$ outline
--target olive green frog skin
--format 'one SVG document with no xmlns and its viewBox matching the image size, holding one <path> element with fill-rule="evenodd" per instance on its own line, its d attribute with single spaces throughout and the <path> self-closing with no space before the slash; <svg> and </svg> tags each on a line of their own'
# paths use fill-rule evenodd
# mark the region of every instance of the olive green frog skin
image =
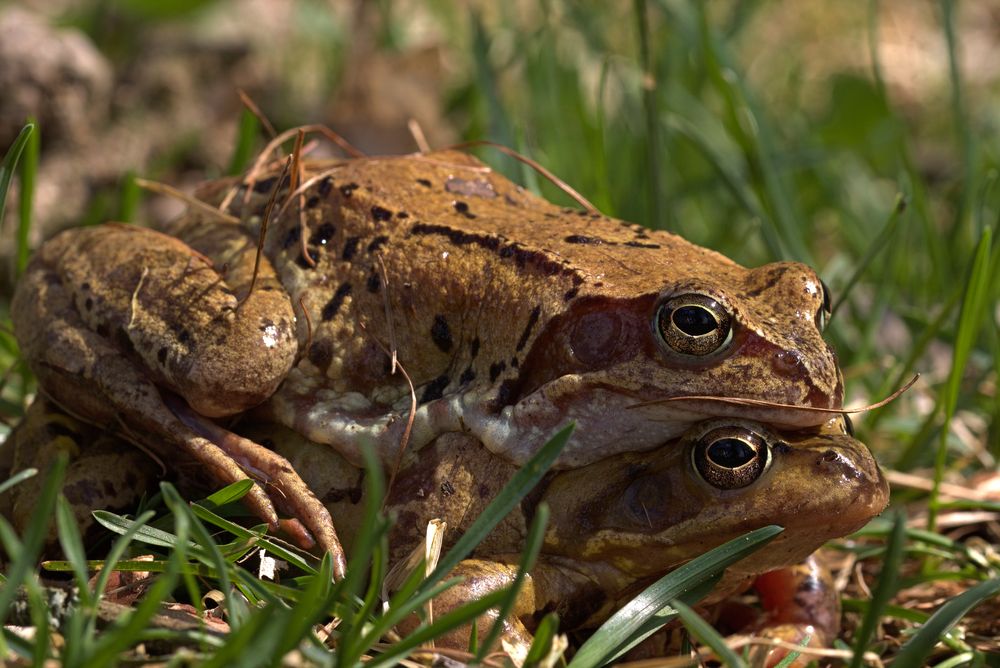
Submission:
<svg viewBox="0 0 1000 668">
<path fill-rule="evenodd" d="M 515 574 L 530 520 L 539 504 L 545 502 L 551 512 L 539 560 L 525 586 L 515 612 L 529 630 L 548 611 L 560 614 L 560 630 L 594 627 L 647 585 L 688 560 L 728 540 L 771 523 L 786 528 L 770 545 L 731 567 L 709 599 L 718 600 L 745 586 L 756 575 L 800 563 L 825 542 L 858 529 L 886 506 L 889 487 L 866 447 L 846 433 L 841 417 L 809 432 L 781 434 L 750 421 L 725 418 L 695 424 L 682 437 L 653 451 L 623 453 L 573 470 L 553 471 L 456 571 L 467 579 L 435 604 L 436 615 L 483 592 L 510 584 Z M 398 517 L 390 538 L 391 564 L 407 555 L 418 543 L 429 519 L 446 520 L 445 549 L 475 520 L 517 468 L 462 434 L 447 434 L 406 460 L 396 477 L 384 506 Z M 360 471 L 290 431 L 263 426 L 257 436 L 269 439 L 298 469 L 309 472 L 309 481 L 336 517 L 347 542 L 359 532 L 363 501 Z M 831 641 L 840 615 L 816 611 L 814 622 Z"/>
<path fill-rule="evenodd" d="M 359 463 L 358 443 L 370 440 L 385 463 L 396 459 L 410 415 L 410 386 L 390 361 L 391 350 L 415 386 L 416 404 L 408 447 L 416 451 L 445 433 L 465 434 L 510 463 L 522 463 L 560 426 L 573 419 L 578 427 L 556 467 L 576 468 L 616 454 L 657 449 L 699 421 L 715 416 L 753 419 L 783 428 L 815 427 L 827 417 L 808 408 L 835 409 L 842 405 L 842 382 L 834 354 L 820 336 L 829 311 L 829 298 L 812 269 L 786 261 L 751 270 L 675 236 L 580 210 L 559 208 L 521 189 L 465 153 L 443 152 L 310 165 L 294 194 L 272 174 L 232 191 L 233 181 L 210 183 L 198 195 L 214 205 L 229 199 L 225 214 L 194 207 L 163 234 L 131 226 L 112 225 L 68 231 L 45 244 L 35 255 L 15 295 L 12 311 L 17 338 L 44 392 L 72 414 L 97 425 L 121 425 L 129 438 L 151 449 L 175 450 L 166 460 L 196 461 L 221 484 L 250 476 L 278 491 L 270 495 L 256 485 L 247 503 L 274 528 L 279 527 L 278 508 L 301 522 L 286 527 L 334 552 L 337 538 L 327 512 L 287 462 L 209 419 L 239 414 L 257 405 L 257 418 L 279 422 Z M 259 267 L 255 264 L 257 229 L 275 185 L 281 185 Z M 784 407 L 751 406 L 698 399 L 704 396 L 772 401 Z"/>
</svg>

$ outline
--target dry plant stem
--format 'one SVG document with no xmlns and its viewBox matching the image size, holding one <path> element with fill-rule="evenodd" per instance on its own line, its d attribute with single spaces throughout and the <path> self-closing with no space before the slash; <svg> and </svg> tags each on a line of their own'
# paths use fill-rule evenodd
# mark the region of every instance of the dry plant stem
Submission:
<svg viewBox="0 0 1000 668">
<path fill-rule="evenodd" d="M 886 479 L 895 487 L 905 487 L 928 492 L 933 488 L 933 481 L 925 477 L 899 471 L 882 469 Z M 942 483 L 939 488 L 943 500 L 958 500 L 979 501 L 988 500 L 989 495 L 977 489 L 949 483 Z"/>
<path fill-rule="evenodd" d="M 305 295 L 301 295 L 297 301 L 300 310 L 305 320 L 307 329 L 307 334 L 306 343 L 303 349 L 306 356 L 307 356 L 311 348 L 313 339 L 312 336 L 313 333 L 312 322 L 307 309 L 304 304 Z"/>
<path fill-rule="evenodd" d="M 257 248 L 251 282 L 246 294 L 236 305 L 237 311 L 253 292 L 257 281 L 264 243 L 269 223 L 278 193 L 285 178 L 288 173 L 290 165 L 293 157 L 289 157 L 286 161 L 277 181 L 272 189 L 270 197 L 265 209 L 258 238 Z"/>
<path fill-rule="evenodd" d="M 669 402 L 694 400 L 703 401 L 711 401 L 730 405 L 747 406 L 757 406 L 790 409 L 805 412 L 835 414 L 849 414 L 866 412 L 886 405 L 896 399 L 908 390 L 919 378 L 921 374 L 916 374 L 906 385 L 892 393 L 889 397 L 873 404 L 855 408 L 825 408 L 819 407 L 787 404 L 747 398 L 697 395 L 687 395 L 654 400 L 633 404 L 627 407 L 631 409 L 645 407 Z"/>
<path fill-rule="evenodd" d="M 277 134 L 275 129 L 269 120 L 263 113 L 259 107 L 241 87 L 236 91 L 242 103 L 257 119 L 261 124 L 269 138 L 273 139 Z M 280 158 L 280 152 L 275 156 Z"/>
<path fill-rule="evenodd" d="M 215 217 L 227 223 L 238 224 L 241 222 L 239 219 L 224 212 L 224 208 L 216 208 L 166 184 L 136 177 L 134 180 L 137 185 L 149 191 L 175 198 L 202 212 Z"/>
<path fill-rule="evenodd" d="M 474 146 L 490 146 L 508 155 L 529 166 L 555 185 L 591 213 L 601 213 L 597 208 L 577 191 L 536 161 L 513 150 L 501 144 L 487 140 L 476 140 L 453 145 L 443 150 L 470 148 Z"/>
<path fill-rule="evenodd" d="M 411 434 L 417 408 L 417 400 L 414 386 L 410 377 L 403 366 L 398 362 L 395 332 L 388 299 L 389 287 L 385 265 L 380 254 L 376 254 L 380 269 L 380 279 L 384 300 L 386 320 L 388 325 L 390 339 L 388 348 L 373 335 L 372 339 L 381 350 L 391 357 L 392 363 L 390 373 L 394 374 L 398 369 L 408 384 L 410 396 L 410 409 L 406 425 L 400 439 L 400 446 L 387 484 L 385 496 L 383 500 L 383 511 L 388 500 L 392 487 L 401 465 L 401 461 Z M 363 330 L 367 331 L 363 322 L 359 324 Z"/>
<path fill-rule="evenodd" d="M 421 153 L 428 153 L 432 150 L 420 125 L 414 118 L 410 118 L 407 123 L 408 129 L 418 149 Z"/>
</svg>

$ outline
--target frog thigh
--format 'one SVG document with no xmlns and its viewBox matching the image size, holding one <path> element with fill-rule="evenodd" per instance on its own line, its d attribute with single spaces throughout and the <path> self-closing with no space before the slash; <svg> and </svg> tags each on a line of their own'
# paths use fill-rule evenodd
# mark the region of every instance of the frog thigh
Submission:
<svg viewBox="0 0 1000 668">
<path fill-rule="evenodd" d="M 155 462 L 142 451 L 67 414 L 53 402 L 40 394 L 29 407 L 24 417 L 3 446 L 14 454 L 13 471 L 19 471 L 31 467 L 39 469 L 40 473 L 11 490 L 10 494 L 4 495 L 6 502 L 2 512 L 21 533 L 34 519 L 33 514 L 46 477 L 46 471 L 61 451 L 69 455 L 69 464 L 62 488 L 81 532 L 87 534 L 96 526 L 92 514 L 95 509 L 130 510 L 155 482 L 158 472 Z M 46 541 L 48 545 L 54 545 L 56 540 L 55 526 L 51 526 Z"/>
<path fill-rule="evenodd" d="M 543 560 L 536 565 L 523 581 L 513 608 L 504 625 L 500 640 L 503 649 L 519 666 L 531 645 L 532 637 L 530 632 L 546 613 L 553 611 L 559 615 L 561 630 L 579 628 L 600 608 L 603 615 L 608 601 L 593 578 L 565 564 Z M 511 560 L 468 559 L 461 562 L 450 574 L 464 579 L 434 599 L 434 615 L 438 617 L 488 593 L 510 586 L 517 574 L 516 555 L 510 555 Z M 468 648 L 470 627 L 459 627 L 438 641 L 441 646 Z M 495 619 L 495 610 L 477 619 L 477 637 L 483 639 L 490 629 Z M 401 630 L 405 632 L 413 628 L 405 623 Z"/>
</svg>

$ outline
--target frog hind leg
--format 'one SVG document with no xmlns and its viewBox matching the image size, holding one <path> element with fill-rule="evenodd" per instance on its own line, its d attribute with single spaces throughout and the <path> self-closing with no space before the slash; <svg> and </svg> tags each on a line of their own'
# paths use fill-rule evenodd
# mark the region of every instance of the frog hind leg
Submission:
<svg viewBox="0 0 1000 668">
<path fill-rule="evenodd" d="M 134 363 L 85 326 L 73 306 L 69 294 L 55 281 L 42 276 L 27 276 L 26 281 L 37 288 L 18 292 L 13 306 L 15 321 L 45 323 L 34 336 L 21 337 L 23 352 L 32 363 L 32 369 L 48 395 L 70 413 L 88 422 L 103 426 L 123 424 L 129 438 L 156 452 L 165 452 L 169 460 L 178 457 L 172 448 L 179 447 L 203 465 L 213 480 L 225 484 L 248 478 L 240 464 L 252 468 L 283 493 L 283 502 L 314 535 L 321 548 L 334 556 L 334 576 L 342 577 L 345 565 L 343 552 L 329 513 L 285 459 L 246 439 L 223 439 L 223 429 L 207 427 L 209 420 L 201 418 L 202 429 L 192 429 L 165 404 L 159 390 Z M 273 500 L 257 483 L 244 498 L 244 503 L 274 530 L 282 529 Z M 42 265 L 33 265 L 28 270 L 43 273 L 47 271 Z M 220 436 L 221 444 L 213 441 Z"/>
</svg>

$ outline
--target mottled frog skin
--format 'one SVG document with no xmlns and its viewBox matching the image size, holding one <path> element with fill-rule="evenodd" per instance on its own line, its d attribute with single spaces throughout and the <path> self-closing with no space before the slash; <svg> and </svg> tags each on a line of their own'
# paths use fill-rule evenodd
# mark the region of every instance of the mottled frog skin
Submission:
<svg viewBox="0 0 1000 668">
<path fill-rule="evenodd" d="M 827 417 L 806 408 L 836 409 L 842 405 L 842 379 L 833 353 L 820 334 L 829 312 L 829 298 L 812 269 L 786 261 L 751 270 L 678 237 L 585 211 L 560 208 L 526 192 L 465 153 L 439 153 L 308 165 L 303 185 L 293 194 L 282 184 L 253 290 L 257 230 L 278 178 L 273 174 L 236 190 L 224 214 L 194 207 L 164 233 L 119 224 L 73 230 L 52 239 L 35 254 L 11 307 L 18 340 L 45 393 L 71 413 L 97 425 L 120 425 L 128 438 L 165 454 L 166 461 L 195 460 L 220 483 L 251 475 L 278 492 L 255 487 L 247 502 L 274 527 L 279 526 L 274 504 L 306 525 L 322 546 L 335 552 L 337 538 L 325 509 L 285 460 L 213 421 L 256 408 L 255 419 L 279 422 L 359 463 L 358 444 L 367 438 L 386 463 L 396 459 L 410 410 L 410 389 L 401 373 L 392 374 L 391 349 L 417 388 L 410 448 L 416 451 L 445 433 L 465 434 L 508 462 L 521 464 L 560 426 L 572 420 L 578 427 L 556 467 L 573 469 L 622 453 L 659 449 L 701 419 L 724 416 L 759 420 L 783 429 L 820 425 Z M 203 187 L 198 196 L 217 205 L 235 184 L 227 180 Z M 785 405 L 767 407 L 707 401 L 703 397 L 757 399 Z"/>
</svg>

